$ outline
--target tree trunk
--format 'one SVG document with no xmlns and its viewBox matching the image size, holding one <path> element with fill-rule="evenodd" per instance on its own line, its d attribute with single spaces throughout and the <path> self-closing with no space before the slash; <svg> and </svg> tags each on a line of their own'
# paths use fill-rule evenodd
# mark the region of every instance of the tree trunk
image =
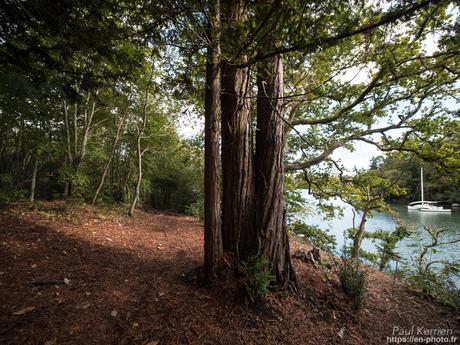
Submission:
<svg viewBox="0 0 460 345">
<path fill-rule="evenodd" d="M 353 258 L 358 258 L 361 245 L 365 230 L 365 224 L 367 220 L 367 216 L 369 211 L 370 203 L 370 196 L 368 192 L 368 201 L 365 206 L 359 226 L 358 231 L 355 236 L 353 240 L 353 246 L 351 256 Z"/>
<path fill-rule="evenodd" d="M 74 106 L 73 122 L 74 142 L 74 151 L 73 158 L 69 151 L 68 153 L 68 158 L 70 161 L 70 166 L 73 170 L 73 174 L 77 175 L 85 158 L 87 146 L 91 129 L 93 118 L 96 112 L 96 99 L 90 103 L 91 96 L 91 92 L 89 92 L 84 106 L 84 118 L 83 135 L 79 146 L 78 143 L 78 113 L 79 105 L 77 101 Z M 66 184 L 64 192 L 64 197 L 67 198 L 72 196 L 73 188 L 73 183 L 71 179 Z M 66 127 L 68 127 L 68 112 L 66 103 L 64 102 L 65 117 Z M 67 140 L 68 150 L 70 149 L 70 139 L 68 136 Z M 99 89 L 95 91 L 95 97 L 99 93 Z M 76 86 L 77 93 L 80 87 Z M 69 130 L 66 135 L 70 135 Z"/>
<path fill-rule="evenodd" d="M 66 138 L 67 150 L 67 158 L 69 166 L 72 164 L 72 156 L 71 143 L 70 128 L 68 112 L 68 108 L 66 100 L 63 100 L 64 117 L 65 121 Z"/>
<path fill-rule="evenodd" d="M 154 69 L 154 61 L 152 61 L 151 71 L 145 93 L 143 108 L 142 119 L 142 124 L 139 126 L 138 124 L 137 147 L 138 169 L 138 175 L 136 185 L 135 194 L 130 208 L 127 214 L 131 217 L 133 217 L 135 208 L 139 199 L 140 191 L 140 187 L 142 179 L 142 156 L 145 151 L 146 150 L 142 151 L 141 145 L 141 141 L 146 127 L 148 118 L 147 115 L 148 100 L 150 91 L 151 84 L 153 79 Z"/>
<path fill-rule="evenodd" d="M 256 208 L 255 227 L 258 232 L 259 252 L 269 258 L 272 266 L 272 270 L 281 286 L 285 287 L 290 283 L 296 284 L 295 273 L 291 264 L 289 242 L 286 224 L 286 217 L 284 197 L 284 164 L 283 160 L 284 146 L 284 124 L 282 116 L 282 99 L 284 90 L 283 71 L 283 64 L 281 56 L 277 55 L 259 64 L 257 79 L 258 94 L 257 101 L 257 125 L 256 140 L 255 173 L 256 180 L 255 184 Z"/>
<path fill-rule="evenodd" d="M 251 252 L 250 246 L 255 240 L 254 231 L 251 231 L 253 207 L 252 208 L 254 190 L 252 141 L 249 94 L 249 74 L 248 69 L 237 69 L 224 62 L 222 72 L 222 132 L 222 175 L 223 183 L 222 206 L 222 234 L 224 250 L 234 252 L 238 259 L 245 259 Z"/>
<path fill-rule="evenodd" d="M 78 173 L 86 155 L 86 151 L 90 132 L 93 118 L 96 111 L 96 101 L 93 101 L 90 108 L 88 114 L 88 109 L 86 105 L 85 110 L 85 118 L 83 136 L 81 141 L 80 150 L 75 167 L 74 173 L 76 174 Z M 88 104 L 89 102 L 90 95 L 88 95 Z M 96 91 L 97 96 L 98 91 Z"/>
<path fill-rule="evenodd" d="M 129 104 L 128 104 L 124 113 L 123 114 L 117 127 L 116 134 L 109 156 L 104 166 L 103 172 L 98 186 L 93 197 L 92 202 L 93 204 L 96 203 L 99 194 L 102 188 L 111 163 L 117 147 L 120 137 L 121 131 L 125 122 L 126 117 L 128 112 Z"/>
<path fill-rule="evenodd" d="M 35 157 L 34 166 L 32 177 L 31 188 L 30 197 L 29 199 L 31 203 L 33 203 L 35 199 L 36 182 L 38 167 L 38 156 L 36 153 Z"/>
<path fill-rule="evenodd" d="M 128 216 L 133 217 L 135 208 L 139 199 L 140 191 L 140 187 L 142 179 L 142 160 L 141 141 L 142 133 L 139 129 L 139 133 L 137 137 L 137 149 L 138 169 L 138 173 L 134 197 L 131 204 L 130 208 L 128 212 Z"/>
<path fill-rule="evenodd" d="M 210 1 L 209 12 L 210 20 L 208 34 L 210 43 L 207 49 L 205 102 L 205 145 L 204 176 L 204 269 L 207 280 L 212 279 L 215 275 L 222 257 L 222 243 L 220 201 L 219 166 L 219 124 L 220 100 L 220 0 L 215 0 L 214 2 Z"/>
<path fill-rule="evenodd" d="M 125 202 L 126 200 L 130 200 L 131 198 L 129 187 L 129 180 L 131 176 L 132 172 L 132 170 L 130 167 L 123 182 L 122 191 L 122 201 Z M 128 159 L 128 167 L 130 163 L 130 162 Z M 125 195 L 126 192 L 126 197 Z"/>
</svg>

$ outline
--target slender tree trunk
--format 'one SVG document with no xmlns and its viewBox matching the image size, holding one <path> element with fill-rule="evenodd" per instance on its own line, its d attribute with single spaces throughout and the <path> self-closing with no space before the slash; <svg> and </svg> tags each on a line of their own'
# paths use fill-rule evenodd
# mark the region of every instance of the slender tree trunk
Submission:
<svg viewBox="0 0 460 345">
<path fill-rule="evenodd" d="M 72 159 L 71 140 L 70 127 L 69 120 L 67 103 L 64 99 L 63 101 L 63 105 L 65 122 L 66 137 L 67 151 L 67 158 L 69 166 L 72 164 Z"/>
<path fill-rule="evenodd" d="M 114 141 L 109 156 L 106 161 L 103 170 L 100 181 L 96 190 L 93 197 L 92 202 L 93 204 L 96 203 L 99 194 L 104 184 L 105 180 L 107 174 L 118 144 L 120 137 L 122 128 L 123 128 L 128 111 L 129 105 L 130 104 L 128 104 L 118 124 Z"/>
<path fill-rule="evenodd" d="M 78 142 L 78 114 L 79 106 L 78 102 L 75 103 L 73 117 L 74 150 L 73 159 L 69 153 L 67 158 L 72 160 L 70 165 L 73 170 L 73 174 L 77 175 L 79 172 L 82 164 L 86 155 L 86 151 L 93 118 L 96 111 L 96 100 L 90 102 L 91 98 L 91 94 L 89 91 L 84 106 L 84 117 L 83 132 L 80 144 Z M 72 196 L 73 188 L 73 181 L 68 181 L 65 187 L 64 195 L 66 198 Z M 68 116 L 66 104 L 64 102 L 65 112 L 65 118 L 67 128 L 68 120 Z M 76 92 L 80 91 L 78 85 L 76 85 Z M 96 97 L 99 92 L 96 89 L 95 93 Z M 68 150 L 70 145 L 68 137 Z"/>
<path fill-rule="evenodd" d="M 69 117 L 68 110 L 67 102 L 63 99 L 64 119 L 66 134 L 67 154 L 67 158 L 68 166 L 71 170 L 73 163 L 73 158 L 71 144 L 71 133 Z M 67 181 L 64 188 L 64 197 L 65 199 L 69 197 L 69 194 L 71 190 L 71 181 Z M 74 114 L 74 131 L 76 131 L 76 114 Z M 75 139 L 73 140 L 76 140 L 76 136 Z"/>
<path fill-rule="evenodd" d="M 284 197 L 284 164 L 283 160 L 284 146 L 284 124 L 282 116 L 282 100 L 284 89 L 282 57 L 278 55 L 259 64 L 257 80 L 258 91 L 257 104 L 257 122 L 255 168 L 256 182 L 255 186 L 256 200 L 256 212 L 255 227 L 258 231 L 260 252 L 270 259 L 272 269 L 280 285 L 285 287 L 290 283 L 296 284 L 295 273 L 291 264 L 289 244 L 286 223 L 286 217 Z"/>
<path fill-rule="evenodd" d="M 215 275 L 223 254 L 222 243 L 220 201 L 219 160 L 219 126 L 221 82 L 220 75 L 220 0 L 214 0 L 209 2 L 209 12 L 210 20 L 208 34 L 210 41 L 207 50 L 206 73 L 205 108 L 205 148 L 204 171 L 204 269 L 207 280 L 211 280 Z"/>
<path fill-rule="evenodd" d="M 138 173 L 134 197 L 129 210 L 128 213 L 129 216 L 132 217 L 134 216 L 134 211 L 139 199 L 140 191 L 140 187 L 142 179 L 142 155 L 143 153 L 141 147 L 141 141 L 142 133 L 140 130 L 138 135 L 137 138 L 137 151 L 138 169 Z"/>
<path fill-rule="evenodd" d="M 29 199 L 31 203 L 33 203 L 35 199 L 36 182 L 38 169 L 38 154 L 35 155 L 33 174 L 32 175 L 31 189 L 30 193 L 30 197 Z"/>
<path fill-rule="evenodd" d="M 74 157 L 76 157 L 78 153 L 78 110 L 79 106 L 77 101 L 74 106 L 73 119 L 73 132 L 74 136 L 73 141 L 74 139 Z M 77 91 L 78 93 L 78 88 Z"/>
<path fill-rule="evenodd" d="M 130 217 L 134 217 L 134 211 L 139 199 L 140 193 L 140 187 L 142 180 L 142 156 L 146 150 L 142 151 L 141 142 L 147 123 L 148 118 L 147 113 L 148 102 L 151 84 L 153 79 L 154 69 L 154 62 L 152 61 L 151 71 L 145 93 L 143 108 L 142 119 L 142 123 L 139 127 L 138 125 L 137 145 L 138 174 L 137 179 L 135 192 L 128 214 Z"/>
<path fill-rule="evenodd" d="M 91 102 L 91 108 L 89 109 L 89 113 L 87 108 L 86 106 L 85 113 L 85 121 L 83 134 L 80 146 L 80 150 L 77 161 L 75 165 L 75 174 L 77 174 L 78 173 L 86 155 L 86 151 L 90 133 L 92 122 L 96 109 L 96 101 Z M 86 103 L 89 103 L 89 98 L 88 96 L 88 102 Z"/>
<path fill-rule="evenodd" d="M 351 256 L 353 258 L 357 258 L 359 257 L 359 253 L 361 246 L 362 241 L 365 231 L 365 223 L 366 223 L 370 205 L 370 196 L 368 191 L 368 193 L 367 202 L 363 211 L 362 217 L 358 228 L 358 232 L 356 233 L 354 238 L 353 241 L 353 246 Z"/>
<path fill-rule="evenodd" d="M 130 200 L 131 198 L 129 187 L 129 180 L 131 176 L 132 172 L 132 170 L 130 167 L 127 173 L 123 183 L 122 190 L 122 196 L 123 202 L 127 200 Z M 128 159 L 128 165 L 130 164 Z M 125 193 L 126 191 L 126 195 L 125 197 Z"/>
</svg>

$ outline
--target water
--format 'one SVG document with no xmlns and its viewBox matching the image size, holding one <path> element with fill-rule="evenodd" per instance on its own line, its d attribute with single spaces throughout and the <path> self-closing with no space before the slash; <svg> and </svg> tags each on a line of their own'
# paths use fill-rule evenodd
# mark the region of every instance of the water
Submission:
<svg viewBox="0 0 460 345">
<path fill-rule="evenodd" d="M 414 256 L 414 252 L 419 248 L 422 243 L 429 243 L 429 234 L 423 230 L 423 225 L 431 225 L 441 229 L 447 229 L 441 238 L 441 242 L 448 242 L 456 239 L 460 239 L 460 209 L 453 209 L 451 214 L 447 213 L 427 213 L 414 210 L 408 210 L 406 205 L 396 205 L 390 205 L 397 213 L 402 221 L 414 225 L 414 233 L 409 237 L 398 243 L 397 252 L 405 261 L 410 262 Z M 351 228 L 353 224 L 353 215 L 352 208 L 340 201 L 334 201 L 334 205 L 344 207 L 344 213 L 343 217 L 337 216 L 333 219 L 325 220 L 323 215 L 318 213 L 307 216 L 304 220 L 307 224 L 314 225 L 318 225 L 321 229 L 327 230 L 329 234 L 335 235 L 337 240 L 337 250 L 340 251 L 344 243 L 344 230 Z M 388 214 L 376 212 L 366 223 L 366 231 L 387 230 L 393 230 L 397 224 Z M 440 247 L 437 253 L 427 257 L 427 259 L 460 260 L 460 242 L 452 244 L 448 244 Z M 362 245 L 363 250 L 375 252 L 375 245 L 370 239 L 364 239 Z M 358 226 L 360 219 L 360 215 L 356 214 L 355 221 L 355 225 Z"/>
</svg>

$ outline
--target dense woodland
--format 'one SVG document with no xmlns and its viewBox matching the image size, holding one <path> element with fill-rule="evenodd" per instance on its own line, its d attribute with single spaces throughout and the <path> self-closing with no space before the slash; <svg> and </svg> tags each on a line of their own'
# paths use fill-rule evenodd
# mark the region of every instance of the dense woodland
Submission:
<svg viewBox="0 0 460 345">
<path fill-rule="evenodd" d="M 431 0 L 409 1 L 203 1 L 65 1 L 3 1 L 0 6 L 0 141 L 0 200 L 7 202 L 28 199 L 77 199 L 92 203 L 126 203 L 126 211 L 133 217 L 139 204 L 204 216 L 204 273 L 212 281 L 229 256 L 236 266 L 259 254 L 266 258 L 279 286 L 295 289 L 297 283 L 290 256 L 285 195 L 290 196 L 293 188 L 317 186 L 317 193 L 341 181 L 344 167 L 330 156 L 340 147 L 352 149 L 354 143 L 364 142 L 376 147 L 391 158 L 372 163 L 390 176 L 400 170 L 401 163 L 390 156 L 400 152 L 406 159 L 433 166 L 432 176 L 449 176 L 445 183 L 454 186 L 442 200 L 458 202 L 458 173 L 460 149 L 460 124 L 458 116 L 459 36 L 458 2 Z M 178 131 L 195 121 L 204 122 L 204 132 L 186 140 Z M 417 181 L 409 174 L 403 184 L 415 194 Z M 432 188 L 433 198 L 442 192 Z M 413 174 L 418 168 L 414 165 L 409 168 Z M 286 190 L 285 177 L 291 182 Z"/>
</svg>

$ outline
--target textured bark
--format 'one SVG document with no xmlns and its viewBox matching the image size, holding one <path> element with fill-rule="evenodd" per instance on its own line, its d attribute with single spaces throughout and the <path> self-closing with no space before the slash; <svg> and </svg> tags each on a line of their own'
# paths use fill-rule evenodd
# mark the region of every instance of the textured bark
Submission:
<svg viewBox="0 0 460 345">
<path fill-rule="evenodd" d="M 222 126 L 221 130 L 222 140 L 222 184 L 223 188 L 222 195 L 222 234 L 224 250 L 233 253 L 238 261 L 243 261 L 254 252 L 252 248 L 257 239 L 257 233 L 253 228 L 254 176 L 254 169 L 253 139 L 251 127 L 250 100 L 250 81 L 249 68 L 236 68 L 227 61 L 222 61 L 222 90 L 221 100 L 222 110 Z M 222 18 L 225 22 L 224 26 L 231 32 L 240 25 L 245 16 L 244 1 L 225 2 Z M 224 48 L 224 56 L 230 56 L 235 54 L 234 47 L 230 41 Z M 247 57 L 243 52 L 238 60 L 247 61 Z"/>
<path fill-rule="evenodd" d="M 224 250 L 235 253 L 238 259 L 244 259 L 252 253 L 251 246 L 256 238 L 255 233 L 252 229 L 253 199 L 254 191 L 252 137 L 251 128 L 249 90 L 249 69 L 237 69 L 224 62 L 222 70 L 222 132 L 222 177 L 223 181 L 222 212 L 222 234 Z"/>
<path fill-rule="evenodd" d="M 209 25 L 208 36 L 211 40 L 207 50 L 206 75 L 205 106 L 205 146 L 204 179 L 204 269 L 207 279 L 212 279 L 215 275 L 222 257 L 223 250 L 222 245 L 220 200 L 219 161 L 219 137 L 220 125 L 219 121 L 220 109 L 220 39 L 220 0 L 210 3 L 210 12 L 211 17 Z"/>
<path fill-rule="evenodd" d="M 284 123 L 282 117 L 283 77 L 283 65 L 281 56 L 276 56 L 259 64 L 257 79 L 258 94 L 257 101 L 257 125 L 256 140 L 255 173 L 256 181 L 255 185 L 256 207 L 255 227 L 258 231 L 259 241 L 259 251 L 271 261 L 273 272 L 276 276 L 278 283 L 285 287 L 289 282 L 296 284 L 295 274 L 292 267 L 290 258 L 289 243 L 286 225 L 286 218 L 284 196 L 284 165 L 283 161 L 284 145 Z"/>
</svg>

